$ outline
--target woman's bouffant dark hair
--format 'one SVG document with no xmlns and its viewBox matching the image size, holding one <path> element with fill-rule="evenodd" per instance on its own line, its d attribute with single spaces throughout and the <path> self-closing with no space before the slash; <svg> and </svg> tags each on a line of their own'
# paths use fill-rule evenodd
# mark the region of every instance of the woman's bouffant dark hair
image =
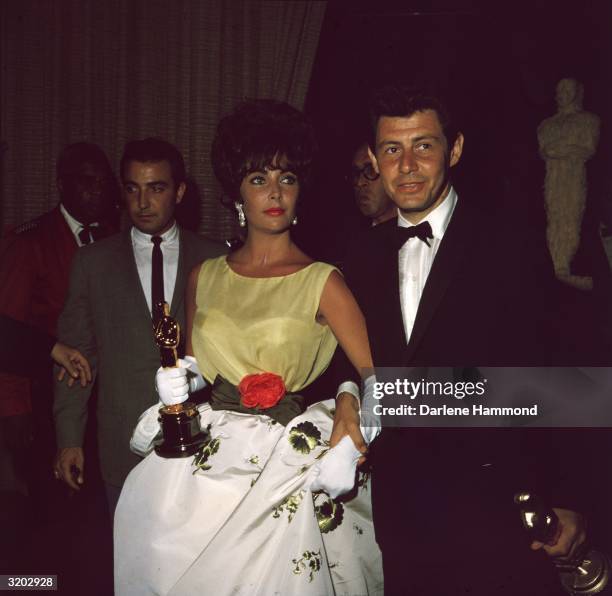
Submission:
<svg viewBox="0 0 612 596">
<path fill-rule="evenodd" d="M 229 206 L 240 199 L 240 186 L 244 178 L 250 172 L 279 167 L 274 158 L 284 158 L 283 169 L 290 171 L 296 175 L 302 188 L 308 184 L 314 155 L 316 150 L 313 128 L 302 113 L 286 103 L 270 99 L 246 100 L 237 105 L 234 111 L 220 120 L 212 145 L 211 156 L 213 170 L 223 189 L 222 203 Z"/>
</svg>

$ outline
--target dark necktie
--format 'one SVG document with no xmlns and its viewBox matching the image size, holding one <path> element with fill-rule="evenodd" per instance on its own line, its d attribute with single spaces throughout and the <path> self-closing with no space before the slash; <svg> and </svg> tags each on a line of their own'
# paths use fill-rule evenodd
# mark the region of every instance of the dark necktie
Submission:
<svg viewBox="0 0 612 596">
<path fill-rule="evenodd" d="M 87 224 L 83 224 L 82 230 L 78 232 L 78 236 L 80 241 L 82 245 L 86 245 L 91 242 L 96 240 L 96 232 L 98 231 L 98 227 Z"/>
<path fill-rule="evenodd" d="M 415 226 L 403 227 L 397 226 L 394 230 L 393 238 L 392 239 L 397 250 L 399 251 L 408 239 L 416 237 L 429 246 L 430 246 L 428 240 L 433 238 L 432 230 L 429 222 L 424 221 Z"/>
<path fill-rule="evenodd" d="M 163 313 L 164 291 L 163 266 L 163 256 L 160 245 L 163 239 L 158 236 L 154 236 L 150 239 L 153 244 L 152 255 L 151 297 L 152 301 L 152 315 L 154 327 L 156 326 Z"/>
</svg>

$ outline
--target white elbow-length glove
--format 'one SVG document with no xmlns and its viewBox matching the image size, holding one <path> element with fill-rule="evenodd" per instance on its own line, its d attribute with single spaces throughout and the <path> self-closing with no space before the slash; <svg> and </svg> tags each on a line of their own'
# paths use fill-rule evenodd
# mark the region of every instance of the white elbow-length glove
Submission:
<svg viewBox="0 0 612 596">
<path fill-rule="evenodd" d="M 370 445 L 373 440 L 381 433 L 381 417 L 374 412 L 374 407 L 381 402 L 374 398 L 374 392 L 376 381 L 376 377 L 372 375 L 364 380 L 364 390 L 360 410 L 360 430 L 367 445 Z"/>
<path fill-rule="evenodd" d="M 193 356 L 185 356 L 184 360 L 179 358 L 177 367 L 169 368 L 159 368 L 156 374 L 155 383 L 156 390 L 161 400 L 164 405 L 173 405 L 182 403 L 188 399 L 189 394 L 202 389 L 206 384 L 197 364 L 197 362 Z"/>
<path fill-rule="evenodd" d="M 350 436 L 347 435 L 320 460 L 314 465 L 311 471 L 312 482 L 310 486 L 312 492 L 322 490 L 326 492 L 333 498 L 350 491 L 354 485 L 358 460 L 362 455 L 355 446 Z M 360 430 L 365 441 L 368 446 L 380 432 L 381 428 L 380 418 L 373 413 L 373 405 L 377 402 L 373 397 L 375 378 L 373 374 L 364 381 L 364 397 L 360 412 Z M 338 394 L 345 392 L 350 393 L 359 401 L 359 390 L 355 383 L 350 382 L 341 384 L 338 390 Z"/>
<path fill-rule="evenodd" d="M 311 491 L 325 491 L 330 497 L 335 498 L 351 490 L 355 483 L 357 463 L 362 454 L 356 448 L 350 436 L 346 434 L 337 445 L 329 450 L 313 467 L 310 473 L 311 482 L 310 487 Z"/>
<path fill-rule="evenodd" d="M 360 431 L 367 445 L 368 445 L 381 433 L 381 423 L 380 416 L 374 413 L 374 406 L 380 402 L 374 398 L 374 392 L 376 380 L 375 375 L 371 375 L 363 381 L 364 388 L 363 397 L 360 401 L 360 393 L 359 388 L 356 383 L 349 381 L 342 383 L 337 390 L 336 399 L 342 392 L 350 393 L 360 404 Z"/>
<path fill-rule="evenodd" d="M 159 417 L 159 407 L 166 405 L 173 405 L 182 403 L 187 400 L 189 394 L 203 388 L 206 384 L 204 380 L 194 357 L 186 355 L 185 359 L 179 359 L 177 368 L 159 368 L 156 374 L 155 384 L 157 392 L 160 398 L 160 402 L 149 408 L 140 416 L 130 441 L 130 447 L 132 451 L 143 457 L 152 451 L 154 443 L 160 432 Z"/>
<path fill-rule="evenodd" d="M 155 441 L 160 434 L 161 430 L 159 422 L 159 408 L 164 405 L 161 401 L 143 412 L 139 418 L 130 440 L 130 447 L 131 451 L 142 457 L 146 456 L 153 450 Z"/>
</svg>

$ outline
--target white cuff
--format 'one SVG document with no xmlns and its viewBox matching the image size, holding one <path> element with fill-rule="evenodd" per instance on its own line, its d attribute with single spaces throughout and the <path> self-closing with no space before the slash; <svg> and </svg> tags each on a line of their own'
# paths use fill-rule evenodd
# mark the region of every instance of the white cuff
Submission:
<svg viewBox="0 0 612 596">
<path fill-rule="evenodd" d="M 183 358 L 186 363 L 188 384 L 190 393 L 193 393 L 202 389 L 206 386 L 206 382 L 199 368 L 195 356 L 187 355 Z"/>
<path fill-rule="evenodd" d="M 154 448 L 154 440 L 160 435 L 161 429 L 159 422 L 159 409 L 164 405 L 161 401 L 149 408 L 141 415 L 135 428 L 130 443 L 130 448 L 133 452 L 142 457 L 146 457 Z"/>
</svg>

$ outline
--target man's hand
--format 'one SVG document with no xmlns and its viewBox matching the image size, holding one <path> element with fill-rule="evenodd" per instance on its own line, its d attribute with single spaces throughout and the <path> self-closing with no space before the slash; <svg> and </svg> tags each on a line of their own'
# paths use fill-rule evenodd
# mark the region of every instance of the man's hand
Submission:
<svg viewBox="0 0 612 596">
<path fill-rule="evenodd" d="M 552 544 L 545 544 L 535 540 L 531 545 L 532 550 L 537 550 L 542 549 L 551 557 L 556 558 L 571 559 L 579 547 L 585 542 L 586 536 L 586 523 L 584 517 L 579 513 L 567 509 L 552 508 L 559 520 L 559 532 Z"/>
<path fill-rule="evenodd" d="M 78 491 L 84 482 L 84 477 L 83 473 L 84 467 L 84 455 L 82 447 L 69 447 L 58 450 L 55 461 L 54 468 L 54 474 L 57 479 L 61 479 L 69 485 L 73 489 Z M 73 478 L 73 470 L 77 472 Z"/>
<path fill-rule="evenodd" d="M 359 404 L 354 396 L 349 393 L 341 393 L 336 400 L 336 409 L 334 419 L 333 427 L 330 439 L 330 448 L 336 446 L 344 436 L 349 435 L 358 451 L 365 454 L 368 450 L 360 430 Z M 358 462 L 359 465 L 365 461 L 365 457 L 361 457 Z"/>
<path fill-rule="evenodd" d="M 77 378 L 83 388 L 92 380 L 91 368 L 88 361 L 79 351 L 64 344 L 57 342 L 53 347 L 51 353 L 51 357 L 61 368 L 56 379 L 61 382 L 64 378 L 67 372 L 69 376 L 68 382 L 68 386 L 72 386 Z"/>
</svg>

